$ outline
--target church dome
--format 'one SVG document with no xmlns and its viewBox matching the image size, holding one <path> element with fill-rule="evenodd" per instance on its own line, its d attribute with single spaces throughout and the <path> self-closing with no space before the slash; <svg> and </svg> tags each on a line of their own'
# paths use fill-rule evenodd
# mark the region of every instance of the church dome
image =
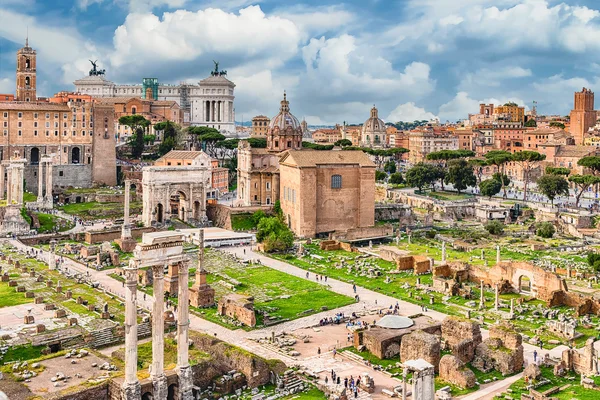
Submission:
<svg viewBox="0 0 600 400">
<path fill-rule="evenodd" d="M 374 105 L 371 111 L 370 118 L 366 120 L 362 127 L 361 136 L 362 141 L 363 145 L 370 146 L 380 146 L 386 144 L 386 126 L 383 120 L 378 117 L 378 110 Z"/>
<path fill-rule="evenodd" d="M 269 129 L 273 129 L 278 128 L 282 131 L 286 130 L 288 127 L 295 131 L 296 130 L 303 130 L 299 121 L 294 115 L 290 113 L 289 104 L 286 97 L 286 93 L 284 91 L 284 97 L 281 103 L 280 112 L 276 116 L 272 118 L 270 122 Z"/>
</svg>

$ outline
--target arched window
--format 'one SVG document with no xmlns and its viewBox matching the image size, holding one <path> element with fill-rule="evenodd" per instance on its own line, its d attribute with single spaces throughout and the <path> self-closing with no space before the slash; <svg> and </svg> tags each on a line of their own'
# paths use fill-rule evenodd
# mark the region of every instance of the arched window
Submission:
<svg viewBox="0 0 600 400">
<path fill-rule="evenodd" d="M 32 165 L 36 165 L 39 164 L 40 156 L 40 152 L 38 148 L 36 147 L 35 147 L 31 149 L 30 158 L 30 162 Z"/>
<path fill-rule="evenodd" d="M 29 69 L 31 66 L 30 61 L 31 60 L 27 58 L 25 62 L 25 68 Z"/>
<path fill-rule="evenodd" d="M 131 107 L 131 114 L 135 115 L 137 112 L 137 108 L 135 107 Z"/>
<path fill-rule="evenodd" d="M 341 175 L 332 175 L 331 180 L 331 188 L 334 189 L 338 189 L 342 187 L 342 179 Z"/>
<path fill-rule="evenodd" d="M 71 158 L 72 164 L 79 164 L 80 162 L 80 151 L 79 147 L 74 147 L 73 149 L 72 147 Z"/>
<path fill-rule="evenodd" d="M 30 77 L 26 77 L 25 80 L 25 84 L 27 87 L 30 86 Z"/>
</svg>

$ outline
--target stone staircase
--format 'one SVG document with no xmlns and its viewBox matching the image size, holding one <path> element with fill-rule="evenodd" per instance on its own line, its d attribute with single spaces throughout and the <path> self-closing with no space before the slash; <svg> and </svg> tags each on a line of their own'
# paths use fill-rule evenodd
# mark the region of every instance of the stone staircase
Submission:
<svg viewBox="0 0 600 400">
<path fill-rule="evenodd" d="M 107 328 L 100 330 L 91 332 L 93 339 L 90 346 L 94 348 L 100 348 L 109 346 L 117 344 L 123 342 L 124 339 L 122 337 L 118 337 L 114 335 L 112 328 Z M 138 324 L 138 339 L 142 339 L 151 335 L 151 327 L 150 323 L 147 322 Z"/>
<path fill-rule="evenodd" d="M 284 389 L 289 393 L 293 394 L 299 392 L 303 390 L 305 386 L 302 380 L 298 376 L 296 372 L 292 370 L 287 370 L 284 374 L 282 379 L 284 384 Z"/>
<path fill-rule="evenodd" d="M 152 332 L 152 330 L 150 322 L 143 322 L 138 324 L 138 339 L 146 338 L 147 337 L 151 336 Z"/>
<path fill-rule="evenodd" d="M 355 361 L 361 364 L 364 364 L 364 360 L 365 361 L 363 357 L 350 351 L 349 351 L 346 350 L 339 353 L 341 356 L 350 360 Z"/>
</svg>

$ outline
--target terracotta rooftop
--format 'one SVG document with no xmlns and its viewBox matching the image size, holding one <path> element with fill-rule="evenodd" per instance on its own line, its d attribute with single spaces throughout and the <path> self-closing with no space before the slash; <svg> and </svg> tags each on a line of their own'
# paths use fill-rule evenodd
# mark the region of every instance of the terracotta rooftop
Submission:
<svg viewBox="0 0 600 400">
<path fill-rule="evenodd" d="M 40 102 L 0 102 L 0 110 L 13 110 L 52 111 L 70 111 L 70 107 L 65 104 L 56 103 Z"/>
<path fill-rule="evenodd" d="M 188 159 L 192 160 L 194 159 L 203 153 L 202 151 L 196 151 L 176 150 L 171 150 L 163 156 L 157 160 L 157 162 L 161 160 L 172 159 Z"/>
<path fill-rule="evenodd" d="M 280 160 L 280 164 L 296 165 L 299 167 L 313 167 L 324 164 L 357 164 L 366 167 L 375 167 L 375 165 L 364 152 L 352 150 L 325 151 L 313 150 L 293 150 L 285 153 Z"/>
<path fill-rule="evenodd" d="M 563 145 L 565 146 L 560 146 L 555 156 L 558 157 L 584 157 L 591 154 L 596 152 L 596 148 L 590 146 L 576 145 Z"/>
</svg>

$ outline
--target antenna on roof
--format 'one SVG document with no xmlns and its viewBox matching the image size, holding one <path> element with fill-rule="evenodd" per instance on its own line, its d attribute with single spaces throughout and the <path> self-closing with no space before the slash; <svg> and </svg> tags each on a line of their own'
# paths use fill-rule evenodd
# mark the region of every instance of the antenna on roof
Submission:
<svg viewBox="0 0 600 400">
<path fill-rule="evenodd" d="M 28 27 L 27 25 L 26 32 L 27 32 L 26 35 L 26 40 L 25 47 L 28 47 Z"/>
</svg>

